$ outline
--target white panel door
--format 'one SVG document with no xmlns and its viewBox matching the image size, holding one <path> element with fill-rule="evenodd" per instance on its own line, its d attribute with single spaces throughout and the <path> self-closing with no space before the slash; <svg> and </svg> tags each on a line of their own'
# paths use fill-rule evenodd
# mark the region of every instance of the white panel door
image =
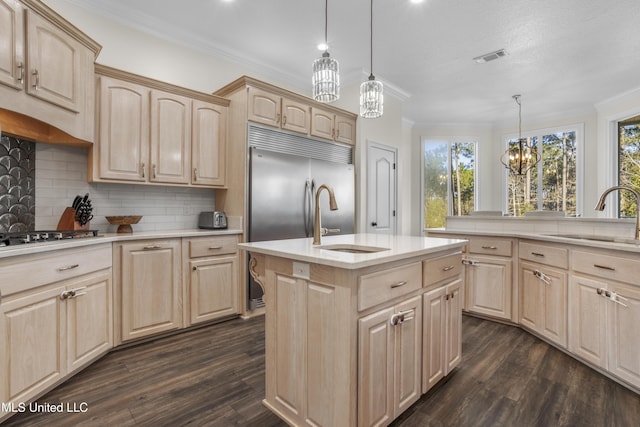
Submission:
<svg viewBox="0 0 640 427">
<path fill-rule="evenodd" d="M 391 234 L 395 234 L 396 230 L 396 164 L 397 150 L 394 148 L 375 143 L 369 141 L 367 145 L 367 208 L 366 229 L 367 233 Z"/>
</svg>

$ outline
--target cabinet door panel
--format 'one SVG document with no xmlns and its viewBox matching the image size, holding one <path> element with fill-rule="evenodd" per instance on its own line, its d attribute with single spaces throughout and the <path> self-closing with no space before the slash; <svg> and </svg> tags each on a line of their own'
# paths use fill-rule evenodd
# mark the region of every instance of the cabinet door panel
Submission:
<svg viewBox="0 0 640 427">
<path fill-rule="evenodd" d="M 61 349 L 61 344 L 66 339 L 64 329 L 63 303 L 59 296 L 62 288 L 58 287 L 4 303 L 0 306 L 2 318 L 0 326 L 3 336 L 4 348 L 0 349 L 1 360 L 0 398 L 2 402 L 24 402 L 41 392 L 59 380 L 66 372 L 64 353 Z"/>
<path fill-rule="evenodd" d="M 248 120 L 276 127 L 280 127 L 281 117 L 281 97 L 262 90 L 250 87 L 248 89 Z"/>
<path fill-rule="evenodd" d="M 75 112 L 79 111 L 81 88 L 81 56 L 82 46 L 51 23 L 33 12 L 27 10 L 28 54 L 27 92 L 34 96 Z"/>
<path fill-rule="evenodd" d="M 521 262 L 520 267 L 520 305 L 519 310 L 520 320 L 520 324 L 534 330 L 538 330 L 541 326 L 540 312 L 541 298 L 540 279 L 533 275 L 534 267 Z"/>
<path fill-rule="evenodd" d="M 334 139 L 334 113 L 329 112 L 315 107 L 311 107 L 311 112 L 312 117 L 311 124 L 311 135 L 317 137 L 332 140 Z"/>
<path fill-rule="evenodd" d="M 151 116 L 150 139 L 151 162 L 150 181 L 168 183 L 188 183 L 190 178 L 191 144 L 191 102 L 188 98 L 158 91 L 151 90 Z"/>
<path fill-rule="evenodd" d="M 100 177 L 104 179 L 112 179 L 134 181 L 145 181 L 148 175 L 149 119 L 149 90 L 142 86 L 101 76 L 99 80 L 100 93 L 99 122 L 99 151 Z"/>
<path fill-rule="evenodd" d="M 26 74 L 24 58 L 24 39 L 23 8 L 16 0 L 0 0 L 0 40 L 4 41 L 0 45 L 0 83 L 19 89 L 24 88 L 24 72 Z"/>
<path fill-rule="evenodd" d="M 606 367 L 607 359 L 606 354 L 607 338 L 607 318 L 606 311 L 607 300 L 597 293 L 597 289 L 604 289 L 608 286 L 603 282 L 580 276 L 574 275 L 571 279 L 569 287 L 569 351 L 599 367 Z"/>
<path fill-rule="evenodd" d="M 473 256 L 469 258 L 478 262 L 474 265 L 467 265 L 466 272 L 468 298 L 467 307 L 469 311 L 509 320 L 511 317 L 511 311 L 512 261 L 507 259 Z"/>
<path fill-rule="evenodd" d="M 123 244 L 122 267 L 122 337 L 123 341 L 142 337 L 156 333 L 181 328 L 180 273 L 180 264 L 179 241 L 167 241 Z"/>
<path fill-rule="evenodd" d="M 389 321 L 394 312 L 393 308 L 388 308 L 358 320 L 359 359 L 358 368 L 359 375 L 358 392 L 358 423 L 360 426 L 387 425 L 393 418 L 393 411 L 394 400 L 393 395 L 394 351 L 393 332 Z"/>
<path fill-rule="evenodd" d="M 640 325 L 640 288 L 614 283 L 608 289 L 620 296 L 616 299 L 626 306 L 607 300 L 609 315 L 609 371 L 639 388 L 640 386 L 640 337 L 638 333 L 638 325 Z"/>
<path fill-rule="evenodd" d="M 424 329 L 423 357 L 422 393 L 425 393 L 445 376 L 445 361 L 446 311 L 446 306 L 444 298 L 446 291 L 446 287 L 441 287 L 429 292 L 424 295 L 424 318 L 425 330 Z"/>
<path fill-rule="evenodd" d="M 226 182 L 226 151 L 227 147 L 226 134 L 227 108 L 199 101 L 193 99 L 192 156 L 192 184 L 199 185 L 224 186 Z"/>
<path fill-rule="evenodd" d="M 191 300 L 191 324 L 207 321 L 237 313 L 237 258 L 232 256 L 227 258 L 204 259 L 190 262 L 191 280 L 190 296 Z"/>
<path fill-rule="evenodd" d="M 111 269 L 101 272 L 67 284 L 66 289 L 77 289 L 78 297 L 67 299 L 67 335 L 68 339 L 67 356 L 68 366 L 70 371 L 78 369 L 108 351 L 113 346 L 112 319 Z"/>
<path fill-rule="evenodd" d="M 282 128 L 288 130 L 304 134 L 309 134 L 309 129 L 310 117 L 309 106 L 306 104 L 297 102 L 284 98 L 282 100 Z"/>
<path fill-rule="evenodd" d="M 462 306 L 463 302 L 462 293 L 462 280 L 457 280 L 446 287 L 446 292 L 449 297 L 447 301 L 446 332 L 446 350 L 445 354 L 446 366 L 446 374 L 452 371 L 461 362 L 462 354 Z"/>
<path fill-rule="evenodd" d="M 395 356 L 394 360 L 395 368 L 394 378 L 395 382 L 394 391 L 394 418 L 398 416 L 416 401 L 418 400 L 421 394 L 422 337 L 422 296 L 416 296 L 396 306 L 396 313 L 405 313 L 405 321 L 393 327 L 395 338 Z"/>
<path fill-rule="evenodd" d="M 334 126 L 335 128 L 335 141 L 348 144 L 355 144 L 356 126 L 356 120 L 349 117 L 344 117 L 336 113 Z"/>
<path fill-rule="evenodd" d="M 548 267 L 544 267 L 541 272 L 547 277 L 547 282 L 541 280 L 540 285 L 543 291 L 542 304 L 542 334 L 563 348 L 567 348 L 567 276 L 565 272 Z"/>
</svg>

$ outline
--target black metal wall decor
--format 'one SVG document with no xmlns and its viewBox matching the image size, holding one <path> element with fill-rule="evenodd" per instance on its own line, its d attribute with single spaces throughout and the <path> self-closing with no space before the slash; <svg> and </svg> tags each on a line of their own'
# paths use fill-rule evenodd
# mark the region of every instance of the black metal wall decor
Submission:
<svg viewBox="0 0 640 427">
<path fill-rule="evenodd" d="M 35 227 L 35 195 L 36 157 L 35 142 L 23 140 L 5 135 L 1 135 L 0 140 L 0 232 L 34 231 Z"/>
</svg>

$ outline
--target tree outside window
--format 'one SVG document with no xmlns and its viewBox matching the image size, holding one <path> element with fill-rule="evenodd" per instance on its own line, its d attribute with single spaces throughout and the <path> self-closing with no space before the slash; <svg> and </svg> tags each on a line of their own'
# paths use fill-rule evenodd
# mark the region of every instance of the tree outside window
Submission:
<svg viewBox="0 0 640 427">
<path fill-rule="evenodd" d="M 467 215 L 475 209 L 475 168 L 476 142 L 436 141 L 425 141 L 423 147 L 423 205 L 424 213 L 423 224 L 424 228 L 441 228 L 445 226 L 445 220 L 447 215 Z"/>
<path fill-rule="evenodd" d="M 529 211 L 539 210 L 550 211 L 560 211 L 569 216 L 577 216 L 577 132 L 573 130 L 556 132 L 546 132 L 528 137 L 529 143 L 541 156 L 541 161 L 524 175 L 520 176 L 509 173 L 507 177 L 507 212 L 513 216 L 523 216 Z M 511 140 L 508 144 L 516 144 L 518 140 Z"/>
<path fill-rule="evenodd" d="M 636 116 L 624 121 L 618 122 L 618 179 L 619 185 L 626 185 L 640 191 L 640 116 Z M 618 218 L 636 217 L 636 203 L 631 193 L 621 190 L 618 194 Z"/>
</svg>

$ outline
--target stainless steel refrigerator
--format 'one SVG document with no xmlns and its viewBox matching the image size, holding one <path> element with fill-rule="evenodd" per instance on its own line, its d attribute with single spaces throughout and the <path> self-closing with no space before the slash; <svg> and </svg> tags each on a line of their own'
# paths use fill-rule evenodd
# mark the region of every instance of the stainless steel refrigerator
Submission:
<svg viewBox="0 0 640 427">
<path fill-rule="evenodd" d="M 355 226 L 355 216 L 354 165 L 322 160 L 261 149 L 253 147 L 250 151 L 250 171 L 248 241 L 259 241 L 312 237 L 316 194 L 316 189 L 323 183 L 333 188 L 339 210 L 330 211 L 327 191 L 320 193 L 321 222 L 323 227 L 331 229 L 340 229 L 339 234 L 353 234 Z M 262 306 L 262 289 L 249 275 L 249 295 L 248 308 L 253 309 Z"/>
</svg>

